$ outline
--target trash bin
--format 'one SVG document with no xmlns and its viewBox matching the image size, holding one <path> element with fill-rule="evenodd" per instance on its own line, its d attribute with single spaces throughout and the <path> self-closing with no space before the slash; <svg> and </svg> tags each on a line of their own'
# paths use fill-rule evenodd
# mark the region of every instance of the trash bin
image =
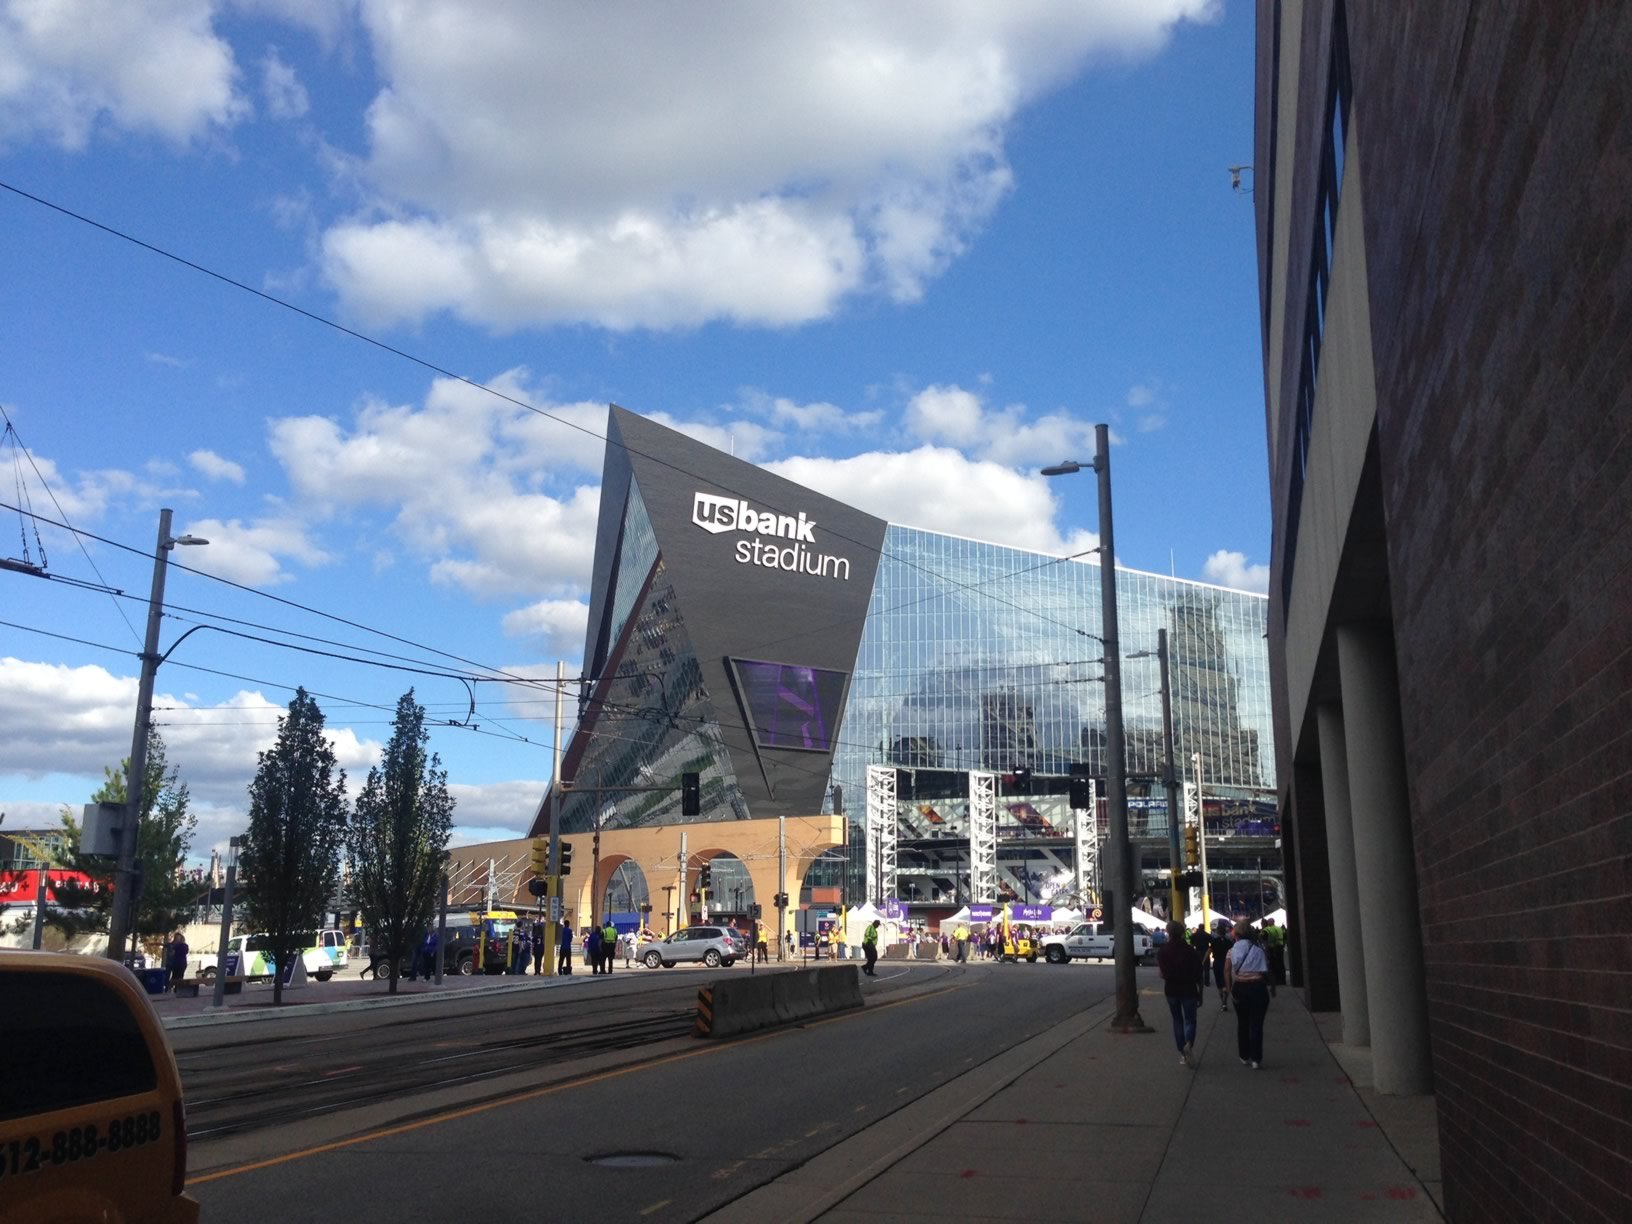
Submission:
<svg viewBox="0 0 1632 1224">
<path fill-rule="evenodd" d="M 164 968 L 143 968 L 134 971 L 147 993 L 151 995 L 161 995 L 165 993 L 168 974 Z"/>
</svg>

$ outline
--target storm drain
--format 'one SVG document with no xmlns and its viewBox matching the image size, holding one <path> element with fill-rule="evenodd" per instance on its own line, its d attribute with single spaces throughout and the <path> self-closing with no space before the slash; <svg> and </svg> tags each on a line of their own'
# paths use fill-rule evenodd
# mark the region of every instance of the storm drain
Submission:
<svg viewBox="0 0 1632 1224">
<path fill-rule="evenodd" d="M 637 1151 L 633 1152 L 617 1152 L 585 1157 L 587 1163 L 605 1167 L 620 1168 L 644 1168 L 664 1166 L 679 1162 L 680 1157 L 671 1153 L 648 1151 Z"/>
</svg>

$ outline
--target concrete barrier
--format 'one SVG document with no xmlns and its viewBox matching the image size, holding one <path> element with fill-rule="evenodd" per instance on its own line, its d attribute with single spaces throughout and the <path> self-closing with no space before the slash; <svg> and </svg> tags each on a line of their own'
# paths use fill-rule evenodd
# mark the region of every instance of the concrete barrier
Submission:
<svg viewBox="0 0 1632 1224">
<path fill-rule="evenodd" d="M 857 966 L 850 965 L 830 968 L 797 970 L 753 975 L 739 975 L 715 981 L 699 990 L 695 1034 L 706 1037 L 727 1037 L 863 1006 Z"/>
<path fill-rule="evenodd" d="M 921 960 L 934 961 L 939 959 L 941 950 L 938 943 L 932 941 L 920 943 L 917 950 L 917 958 Z"/>
<path fill-rule="evenodd" d="M 909 959 L 912 954 L 911 945 L 903 942 L 887 945 L 884 951 L 884 958 L 891 960 L 902 960 Z"/>
</svg>

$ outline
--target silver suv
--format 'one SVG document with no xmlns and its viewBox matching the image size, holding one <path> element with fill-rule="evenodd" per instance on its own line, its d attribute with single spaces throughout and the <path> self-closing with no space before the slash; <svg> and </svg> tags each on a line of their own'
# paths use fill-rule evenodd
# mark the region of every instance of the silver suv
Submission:
<svg viewBox="0 0 1632 1224">
<path fill-rule="evenodd" d="M 682 929 L 662 940 L 644 943 L 639 947 L 638 957 L 647 968 L 670 967 L 681 961 L 700 961 L 710 967 L 733 964 L 739 954 L 733 934 L 729 928 L 714 926 L 698 926 Z"/>
</svg>

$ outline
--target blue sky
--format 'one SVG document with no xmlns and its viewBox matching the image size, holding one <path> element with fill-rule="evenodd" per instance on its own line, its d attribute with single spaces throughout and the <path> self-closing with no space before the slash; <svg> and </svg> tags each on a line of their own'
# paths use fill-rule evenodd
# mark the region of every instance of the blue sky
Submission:
<svg viewBox="0 0 1632 1224">
<path fill-rule="evenodd" d="M 174 554 L 204 575 L 171 569 L 162 649 L 197 622 L 233 616 L 286 643 L 301 634 L 447 665 L 433 650 L 530 677 L 579 662 L 606 402 L 649 414 L 893 520 L 1061 554 L 1094 542 L 1093 477 L 1046 481 L 1037 466 L 1091 455 L 1094 422 L 1112 424 L 1118 560 L 1134 567 L 1262 591 L 1269 533 L 1251 198 L 1231 191 L 1227 167 L 1251 159 L 1253 10 L 1244 0 L 771 5 L 487 4 L 469 0 L 176 0 L 134 7 L 110 0 L 0 1 L 0 180 L 584 427 L 580 433 L 212 279 L 9 191 L 0 191 L 0 398 L 25 448 L 0 451 L 5 495 L 132 551 L 41 529 L 50 574 L 117 587 L 129 598 L 0 571 L 0 804 L 10 827 L 51 822 L 128 752 L 139 644 L 159 507 L 212 544 Z M 243 827 L 245 788 L 294 684 L 318 692 L 348 773 L 358 785 L 388 733 L 389 708 L 410 683 L 435 718 L 468 721 L 463 683 L 308 654 L 212 630 L 193 633 L 158 672 L 156 715 L 201 814 L 197 854 Z M 459 839 L 511 835 L 527 823 L 550 768 L 550 703 L 542 690 L 479 684 L 475 730 L 444 725 L 432 735 L 459 800 Z M 23 520 L 8 510 L 0 556 L 21 557 Z M 254 591 L 357 623 L 348 627 Z"/>
</svg>

